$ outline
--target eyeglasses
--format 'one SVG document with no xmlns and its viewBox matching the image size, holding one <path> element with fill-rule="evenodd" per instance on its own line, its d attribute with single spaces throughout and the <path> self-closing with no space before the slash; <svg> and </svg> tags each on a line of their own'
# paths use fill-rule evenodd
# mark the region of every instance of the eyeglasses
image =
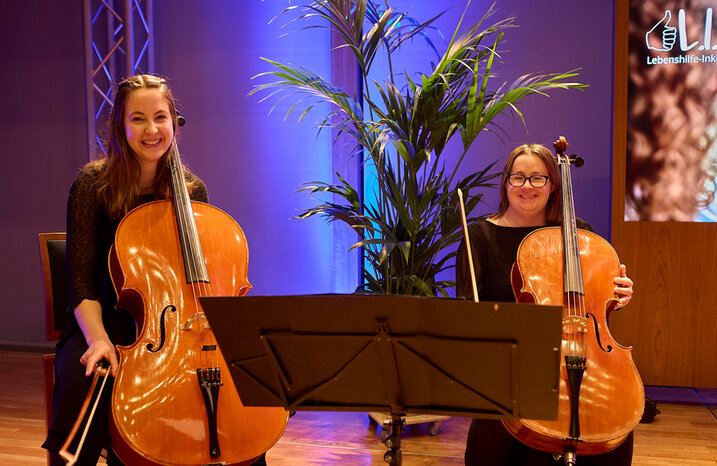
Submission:
<svg viewBox="0 0 717 466">
<path fill-rule="evenodd" d="M 535 188 L 541 188 L 546 186 L 547 182 L 550 178 L 544 175 L 534 175 L 527 177 L 523 175 L 517 174 L 510 174 L 508 177 L 509 184 L 514 187 L 520 187 L 524 186 L 525 182 L 528 180 L 531 186 Z"/>
</svg>

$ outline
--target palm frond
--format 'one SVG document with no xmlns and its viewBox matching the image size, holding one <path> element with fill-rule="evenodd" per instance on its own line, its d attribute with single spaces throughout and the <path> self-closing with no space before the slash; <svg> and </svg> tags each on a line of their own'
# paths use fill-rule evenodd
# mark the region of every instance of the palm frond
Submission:
<svg viewBox="0 0 717 466">
<path fill-rule="evenodd" d="M 356 292 L 415 294 L 445 297 L 455 282 L 436 278 L 454 266 L 457 246 L 463 237 L 456 188 L 466 195 L 465 209 L 469 228 L 480 220 L 480 205 L 484 192 L 496 186 L 495 162 L 460 179 L 456 178 L 460 167 L 477 137 L 484 131 L 499 135 L 504 132 L 496 119 L 501 114 L 526 122 L 518 104 L 530 95 L 548 96 L 555 89 L 579 89 L 585 86 L 575 81 L 577 70 L 562 73 L 525 75 L 508 84 L 493 86 L 493 64 L 500 58 L 505 32 L 516 26 L 514 18 L 508 17 L 486 25 L 495 12 L 492 5 L 481 18 L 465 27 L 469 0 L 443 54 L 438 52 L 428 33 L 438 31 L 433 25 L 443 12 L 424 22 L 417 21 L 408 14 L 371 0 L 313 0 L 302 9 L 289 7 L 280 14 L 299 14 L 288 24 L 310 21 L 306 28 L 321 27 L 332 28 L 355 57 L 364 84 L 361 96 L 350 96 L 323 78 L 303 68 L 265 59 L 274 69 L 254 77 L 268 82 L 256 85 L 250 94 L 267 93 L 263 100 L 274 100 L 273 110 L 281 103 L 290 102 L 286 114 L 299 113 L 299 121 L 327 102 L 331 107 L 318 124 L 318 132 L 331 128 L 356 140 L 350 154 L 359 154 L 365 167 L 371 167 L 375 177 L 374 201 L 369 201 L 338 172 L 338 183 L 314 182 L 299 189 L 316 199 L 316 204 L 295 217 L 304 220 L 317 215 L 330 222 L 341 221 L 357 233 L 357 239 L 350 249 L 360 249 L 367 265 L 362 272 L 363 281 Z M 393 53 L 415 38 L 422 38 L 439 57 L 431 72 L 414 80 L 405 69 L 400 73 L 406 84 L 399 84 L 393 71 Z M 382 52 L 390 70 L 387 80 L 369 82 L 369 73 Z M 462 140 L 462 152 L 447 166 L 440 155 L 457 134 Z"/>
</svg>

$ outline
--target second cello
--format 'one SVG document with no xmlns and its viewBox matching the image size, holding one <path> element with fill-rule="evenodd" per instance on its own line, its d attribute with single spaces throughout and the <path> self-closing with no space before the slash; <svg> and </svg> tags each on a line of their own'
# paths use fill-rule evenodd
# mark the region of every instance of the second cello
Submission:
<svg viewBox="0 0 717 466">
<path fill-rule="evenodd" d="M 528 446 L 562 456 L 566 464 L 575 464 L 577 456 L 603 453 L 618 447 L 638 424 L 644 410 L 644 387 L 632 359 L 630 348 L 623 347 L 612 338 L 607 323 L 607 316 L 618 304 L 613 292 L 613 277 L 618 276 L 620 263 L 616 253 L 609 243 L 594 233 L 576 229 L 570 170 L 571 158 L 564 154 L 568 143 L 561 137 L 555 144 L 562 181 L 562 227 L 545 227 L 532 232 L 521 242 L 512 272 L 513 289 L 517 301 L 563 306 L 563 331 L 559 388 L 559 413 L 556 421 L 519 420 L 502 422 L 510 433 Z"/>
</svg>

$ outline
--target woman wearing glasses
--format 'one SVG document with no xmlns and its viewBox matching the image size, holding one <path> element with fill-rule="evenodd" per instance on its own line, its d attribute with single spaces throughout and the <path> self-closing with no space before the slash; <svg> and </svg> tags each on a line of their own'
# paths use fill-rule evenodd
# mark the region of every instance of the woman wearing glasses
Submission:
<svg viewBox="0 0 717 466">
<path fill-rule="evenodd" d="M 510 279 L 510 272 L 520 243 L 530 232 L 545 226 L 560 225 L 562 216 L 560 177 L 556 160 L 550 150 L 539 144 L 525 144 L 516 148 L 509 156 L 504 169 L 500 189 L 500 203 L 498 212 L 479 222 L 469 232 L 478 293 L 482 301 L 515 302 Z M 465 455 L 466 465 L 554 465 L 562 464 L 552 458 L 552 454 L 533 449 L 519 442 L 507 431 L 499 421 L 474 419 L 469 430 Z M 579 457 L 579 465 L 630 465 L 632 460 L 633 438 L 631 434 L 618 448 L 605 454 Z M 465 245 L 461 243 L 456 266 L 457 296 L 469 299 L 473 297 L 470 271 Z M 626 275 L 626 267 L 620 265 L 620 276 L 614 278 L 616 295 L 619 299 L 618 307 L 623 307 L 630 301 L 633 291 L 632 282 Z M 577 218 L 577 227 L 590 230 L 590 225 Z"/>
</svg>

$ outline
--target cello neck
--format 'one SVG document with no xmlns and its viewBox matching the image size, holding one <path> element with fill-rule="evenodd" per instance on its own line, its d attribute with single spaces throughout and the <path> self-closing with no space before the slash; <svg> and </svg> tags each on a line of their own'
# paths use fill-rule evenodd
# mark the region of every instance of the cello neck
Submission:
<svg viewBox="0 0 717 466">
<path fill-rule="evenodd" d="M 209 283 L 209 277 L 199 236 L 186 184 L 183 167 L 179 156 L 176 141 L 173 145 L 168 162 L 171 175 L 171 186 L 173 203 L 175 211 L 177 227 L 182 251 L 187 284 L 200 282 Z"/>
<path fill-rule="evenodd" d="M 562 152 L 568 147 L 566 142 L 562 136 L 555 144 L 561 176 L 562 198 L 562 232 L 564 268 L 564 292 L 584 295 L 584 287 L 583 283 L 575 213 L 574 206 L 570 166 L 571 162 L 569 157 Z"/>
</svg>

